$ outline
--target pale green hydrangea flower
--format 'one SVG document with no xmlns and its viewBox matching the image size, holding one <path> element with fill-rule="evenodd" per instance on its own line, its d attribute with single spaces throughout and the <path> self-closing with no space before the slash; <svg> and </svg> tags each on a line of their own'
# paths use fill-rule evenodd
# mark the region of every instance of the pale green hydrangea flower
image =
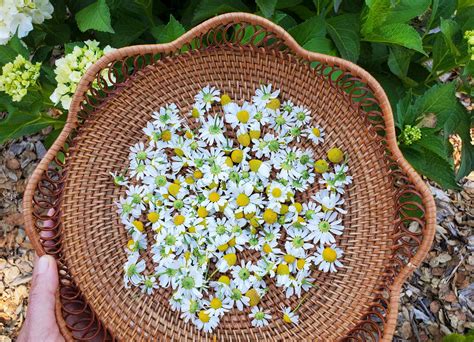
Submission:
<svg viewBox="0 0 474 342">
<path fill-rule="evenodd" d="M 8 63 L 3 66 L 1 75 L 0 76 L 0 90 L 6 93 L 12 97 L 13 101 L 18 102 L 27 94 L 28 88 L 35 84 L 40 72 L 41 63 L 36 63 L 34 64 L 27 60 L 22 55 L 18 55 L 13 62 Z"/>
<path fill-rule="evenodd" d="M 415 142 L 421 139 L 422 137 L 422 133 L 419 127 L 416 126 L 406 125 L 404 129 L 400 135 L 400 141 L 406 144 L 406 145 L 410 145 Z"/>
<path fill-rule="evenodd" d="M 464 35 L 464 37 L 468 42 L 468 52 L 470 55 L 471 60 L 474 60 L 474 30 L 470 30 L 472 31 L 466 31 Z"/>
<path fill-rule="evenodd" d="M 72 52 L 59 59 L 55 63 L 56 67 L 55 72 L 56 76 L 55 78 L 58 83 L 57 87 L 49 98 L 56 104 L 61 103 L 61 106 L 65 109 L 69 109 L 72 97 L 81 78 L 85 73 L 89 67 L 104 55 L 104 54 L 115 49 L 107 45 L 103 50 L 99 46 L 99 42 L 92 40 L 87 40 L 84 47 L 75 46 Z"/>
</svg>

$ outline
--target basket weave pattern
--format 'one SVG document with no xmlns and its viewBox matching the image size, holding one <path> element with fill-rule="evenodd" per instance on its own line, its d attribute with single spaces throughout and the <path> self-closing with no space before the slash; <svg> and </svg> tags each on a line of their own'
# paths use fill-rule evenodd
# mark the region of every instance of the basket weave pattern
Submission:
<svg viewBox="0 0 474 342">
<path fill-rule="evenodd" d="M 200 25 L 170 44 L 137 46 L 117 50 L 105 56 L 88 70 L 77 88 L 65 128 L 32 177 L 25 192 L 24 209 L 27 232 L 38 253 L 55 255 L 60 267 L 60 289 L 57 302 L 57 316 L 61 331 L 67 339 L 89 340 L 99 337 L 104 340 L 142 340 L 161 337 L 165 339 L 282 340 L 316 338 L 323 340 L 391 340 L 395 328 L 400 287 L 404 281 L 420 263 L 429 249 L 434 233 L 434 203 L 429 191 L 419 177 L 403 158 L 396 144 L 391 110 L 386 96 L 378 83 L 366 72 L 350 62 L 304 50 L 281 28 L 262 18 L 248 14 L 232 13 L 214 18 Z M 282 98 L 289 98 L 309 108 L 319 123 L 328 130 L 325 146 L 338 146 L 348 153 L 350 171 L 355 180 L 345 196 L 347 213 L 344 219 L 345 232 L 338 242 L 345 252 L 344 267 L 336 274 L 316 274 L 316 287 L 299 310 L 301 323 L 296 327 L 288 327 L 275 318 L 269 326 L 259 329 L 252 327 L 245 313 L 232 312 L 223 318 L 219 327 L 213 334 L 203 334 L 181 320 L 178 313 L 171 311 L 168 303 L 169 291 L 162 289 L 150 297 L 142 296 L 138 289 L 124 290 L 122 280 L 122 266 L 126 258 L 123 248 L 127 240 L 113 204 L 120 194 L 111 182 L 108 172 L 121 170 L 126 164 L 129 146 L 135 142 L 152 111 L 166 103 L 175 102 L 184 113 L 191 109 L 193 95 L 206 84 L 213 84 L 237 99 L 249 99 L 258 85 L 271 83 L 282 91 Z M 261 304 L 276 316 L 281 303 L 295 307 L 297 299 L 287 300 L 281 292 L 271 285 L 271 290 Z M 42 227 L 50 208 L 55 210 L 52 219 L 55 224 L 50 228 Z M 325 151 L 314 149 L 316 159 L 323 156 Z M 312 191 L 302 194 L 302 201 L 308 200 Z"/>
</svg>

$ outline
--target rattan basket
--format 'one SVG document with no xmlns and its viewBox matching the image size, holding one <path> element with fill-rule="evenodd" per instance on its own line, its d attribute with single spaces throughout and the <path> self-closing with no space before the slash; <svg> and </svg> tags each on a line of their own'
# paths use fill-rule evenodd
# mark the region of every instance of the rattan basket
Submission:
<svg viewBox="0 0 474 342">
<path fill-rule="evenodd" d="M 421 262 L 429 249 L 434 235 L 435 209 L 431 194 L 423 182 L 402 156 L 397 145 L 392 113 L 387 96 L 374 78 L 358 66 L 345 60 L 308 51 L 302 48 L 280 27 L 260 17 L 243 13 L 230 13 L 208 20 L 169 44 L 133 46 L 120 49 L 106 55 L 90 68 L 77 87 L 66 124 L 61 134 L 39 165 L 28 183 L 24 200 L 25 225 L 30 239 L 38 254 L 51 254 L 57 258 L 60 271 L 60 287 L 57 300 L 57 318 L 62 334 L 69 340 L 227 340 L 332 340 L 390 341 L 395 330 L 400 288 L 405 280 Z M 282 95 L 308 107 L 327 131 L 328 146 L 337 145 L 348 153 L 353 184 L 345 195 L 347 213 L 344 217 L 345 232 L 337 242 L 345 251 L 344 268 L 335 274 L 314 274 L 318 284 L 299 310 L 300 322 L 299 326 L 289 326 L 275 319 L 265 328 L 252 328 L 245 312 L 232 312 L 224 316 L 217 330 L 210 334 L 202 333 L 180 319 L 178 313 L 170 310 L 168 302 L 169 292 L 163 289 L 151 296 L 143 296 L 138 288 L 126 290 L 121 279 L 127 238 L 113 204 L 121 192 L 111 183 L 109 172 L 123 169 L 127 163 L 128 149 L 141 135 L 141 129 L 150 118 L 152 110 L 174 101 L 182 110 L 190 109 L 196 90 L 208 84 L 215 85 L 237 99 L 249 98 L 261 83 L 271 83 L 282 91 Z M 265 297 L 263 307 L 276 311 L 281 303 L 296 304 L 275 289 Z M 43 224 L 52 208 L 54 227 L 45 228 Z"/>
</svg>

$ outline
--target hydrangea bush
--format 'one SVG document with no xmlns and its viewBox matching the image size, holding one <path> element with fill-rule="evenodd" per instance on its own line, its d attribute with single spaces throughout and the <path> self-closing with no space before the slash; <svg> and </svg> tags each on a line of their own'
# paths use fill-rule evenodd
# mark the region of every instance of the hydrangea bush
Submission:
<svg viewBox="0 0 474 342">
<path fill-rule="evenodd" d="M 310 110 L 287 99 L 282 104 L 279 98 L 280 91 L 268 85 L 259 87 L 250 102 L 233 100 L 212 86 L 206 86 L 195 97 L 195 103 L 190 113 L 184 113 L 174 104 L 167 105 L 152 114 L 152 119 L 143 130 L 146 140 L 131 146 L 127 173 L 112 174 L 115 184 L 125 187 L 125 194 L 117 204 L 122 223 L 130 236 L 127 246 L 128 260 L 124 266 L 124 287 L 140 286 L 144 293 L 151 294 L 157 287 L 172 288 L 171 309 L 181 311 L 181 317 L 207 332 L 216 328 L 222 316 L 234 308 L 241 310 L 248 306 L 252 307 L 250 317 L 252 325 L 259 327 L 266 326 L 273 317 L 258 305 L 269 291 L 268 282 L 272 280 L 289 297 L 300 297 L 314 285 L 314 271 L 335 272 L 342 266 L 343 250 L 336 245 L 336 237 L 343 233 L 342 217 L 345 213 L 343 194 L 352 181 L 343 150 L 323 145 L 325 133 Z M 297 308 L 281 307 L 281 318 L 284 322 L 298 324 Z M 150 251 L 155 270 L 146 270 L 144 256 Z M 245 260 L 242 252 L 248 250 L 254 254 L 254 260 Z M 301 148 L 303 141 L 312 141 L 312 148 Z M 193 130 L 187 123 L 186 118 L 197 122 Z M 147 231 L 153 231 L 153 242 L 147 241 Z M 302 202 L 302 194 L 312 198 Z"/>
</svg>

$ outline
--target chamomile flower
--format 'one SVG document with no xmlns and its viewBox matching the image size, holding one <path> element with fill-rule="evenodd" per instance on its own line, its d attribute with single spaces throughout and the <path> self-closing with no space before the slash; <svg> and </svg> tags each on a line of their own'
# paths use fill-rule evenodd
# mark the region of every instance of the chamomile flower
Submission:
<svg viewBox="0 0 474 342">
<path fill-rule="evenodd" d="M 227 312 L 231 310 L 233 306 L 232 300 L 229 298 L 218 296 L 211 296 L 209 300 L 209 307 L 208 311 L 211 315 L 222 316 Z"/>
<path fill-rule="evenodd" d="M 316 126 L 308 128 L 303 132 L 305 133 L 307 138 L 311 140 L 314 144 L 318 144 L 324 142 L 324 138 L 325 134 L 324 130 L 319 126 L 316 125 Z"/>
<path fill-rule="evenodd" d="M 211 314 L 209 310 L 200 310 L 197 315 L 193 321 L 197 328 L 204 331 L 205 332 L 209 332 L 216 328 L 219 323 L 219 319 L 218 315 L 214 314 Z"/>
<path fill-rule="evenodd" d="M 200 138 L 208 144 L 210 145 L 215 144 L 223 144 L 227 141 L 224 135 L 225 130 L 224 127 L 223 119 L 216 116 L 214 117 L 210 116 L 206 119 L 208 120 L 204 119 L 201 127 L 199 130 L 200 134 Z"/>
<path fill-rule="evenodd" d="M 141 285 L 141 289 L 143 293 L 145 293 L 149 295 L 153 293 L 154 289 L 157 289 L 158 287 L 158 286 L 156 282 L 156 278 L 153 276 L 145 276 L 143 281 L 143 285 Z"/>
<path fill-rule="evenodd" d="M 341 224 L 342 220 L 338 217 L 337 212 L 325 212 L 323 216 L 316 216 L 309 222 L 308 227 L 312 232 L 313 240 L 314 244 L 318 242 L 323 245 L 326 244 L 336 243 L 334 235 L 342 235 L 344 228 Z"/>
<path fill-rule="evenodd" d="M 305 256 L 305 250 L 311 249 L 313 247 L 313 243 L 309 243 L 313 238 L 310 231 L 306 230 L 290 229 L 288 232 L 287 240 L 285 244 L 285 248 L 288 253 L 297 257 Z"/>
<path fill-rule="evenodd" d="M 285 307 L 283 308 L 282 309 L 282 314 L 283 314 L 282 318 L 284 322 L 289 324 L 293 324 L 297 325 L 299 322 L 299 315 L 298 315 L 289 307 Z"/>
<path fill-rule="evenodd" d="M 214 87 L 209 85 L 205 87 L 195 96 L 196 106 L 196 107 L 205 109 L 207 111 L 209 110 L 214 102 L 216 102 L 220 101 L 220 91 Z"/>
<path fill-rule="evenodd" d="M 241 128 L 249 128 L 254 116 L 256 110 L 255 106 L 247 102 L 244 102 L 241 107 L 237 104 L 232 102 L 228 104 L 225 108 L 225 121 L 230 124 L 232 128 L 236 128 L 237 126 Z"/>
<path fill-rule="evenodd" d="M 277 98 L 280 92 L 280 90 L 278 90 L 272 91 L 272 86 L 273 85 L 270 84 L 266 85 L 261 85 L 257 90 L 256 88 L 255 94 L 252 98 L 253 103 L 255 104 L 257 108 L 262 109 L 266 108 L 267 104 L 273 99 Z"/>
<path fill-rule="evenodd" d="M 253 274 L 253 265 L 249 260 L 246 264 L 244 261 L 241 261 L 241 265 L 237 265 L 233 267 L 231 272 L 233 277 L 233 281 L 238 289 L 244 292 L 248 291 L 252 286 L 255 280 L 255 276 Z"/>
<path fill-rule="evenodd" d="M 188 298 L 182 300 L 181 310 L 182 312 L 181 317 L 185 322 L 189 322 L 190 320 L 194 320 L 199 311 L 203 308 L 203 301 L 198 299 L 186 299 Z"/>
<path fill-rule="evenodd" d="M 292 112 L 281 111 L 277 110 L 275 113 L 275 115 L 271 118 L 270 125 L 273 129 L 273 130 L 281 135 L 285 135 L 295 124 L 295 118 Z"/>
<path fill-rule="evenodd" d="M 320 246 L 315 254 L 316 257 L 314 262 L 322 272 L 337 272 L 337 268 L 339 268 L 343 266 L 339 259 L 342 257 L 343 253 L 342 249 L 338 248 L 333 244 L 328 247 Z"/>
<path fill-rule="evenodd" d="M 205 281 L 204 276 L 202 272 L 199 268 L 195 266 L 190 267 L 182 270 L 177 274 L 177 290 L 175 294 L 177 298 L 202 298 Z"/>
<path fill-rule="evenodd" d="M 268 208 L 269 206 L 269 208 L 279 212 L 281 208 L 281 204 L 286 201 L 287 201 L 287 195 L 288 191 L 286 187 L 282 183 L 275 181 L 273 181 L 269 186 L 267 191 L 267 195 L 269 200 Z"/>
<path fill-rule="evenodd" d="M 344 215 L 348 212 L 340 207 L 344 204 L 344 199 L 342 199 L 339 193 L 330 192 L 329 190 L 320 190 L 312 197 L 314 200 L 321 204 L 323 211 L 331 211 L 335 210 Z"/>
<path fill-rule="evenodd" d="M 211 211 L 212 210 L 217 211 L 227 203 L 227 198 L 225 194 L 223 194 L 222 190 L 215 188 L 213 188 L 208 190 L 204 190 L 203 194 L 205 198 L 205 199 L 201 204 L 201 206 L 205 207 L 207 211 Z"/>
<path fill-rule="evenodd" d="M 144 277 L 140 274 L 145 270 L 146 265 L 144 260 L 138 261 L 139 253 L 130 254 L 126 263 L 124 266 L 124 279 L 125 287 L 129 289 L 129 283 L 136 286 L 142 283 Z"/>
<path fill-rule="evenodd" d="M 244 306 L 249 306 L 250 302 L 250 299 L 246 296 L 244 294 L 235 283 L 236 282 L 231 282 L 230 287 L 230 303 L 239 310 L 242 311 L 244 308 Z"/>
<path fill-rule="evenodd" d="M 155 121 L 153 121 L 153 125 L 157 128 L 161 129 L 165 129 L 177 125 L 179 125 L 181 121 L 178 116 L 179 112 L 178 108 L 177 108 L 176 104 L 172 103 L 172 104 L 162 107 L 157 111 L 153 112 L 152 117 Z"/>
<path fill-rule="evenodd" d="M 248 316 L 252 319 L 251 324 L 255 327 L 261 327 L 265 326 L 269 324 L 269 320 L 273 317 L 268 313 L 270 312 L 259 308 L 258 306 L 254 306 L 251 311 L 250 315 Z"/>
<path fill-rule="evenodd" d="M 302 106 L 294 106 L 293 111 L 295 118 L 296 125 L 299 127 L 303 127 L 307 125 L 311 120 L 311 111 L 308 109 Z"/>
</svg>

